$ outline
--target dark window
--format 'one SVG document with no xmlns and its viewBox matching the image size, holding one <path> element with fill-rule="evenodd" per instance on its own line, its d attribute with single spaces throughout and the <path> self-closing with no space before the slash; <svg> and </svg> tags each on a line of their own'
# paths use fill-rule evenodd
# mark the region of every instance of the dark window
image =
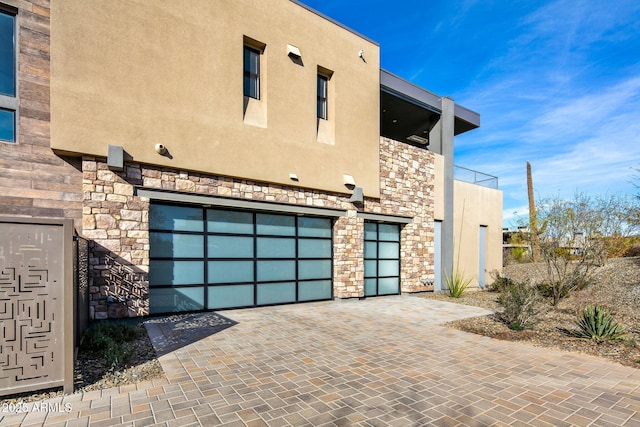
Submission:
<svg viewBox="0 0 640 427">
<path fill-rule="evenodd" d="M 0 109 L 0 141 L 8 141 L 12 142 L 15 141 L 15 111 L 10 110 Z"/>
<path fill-rule="evenodd" d="M 260 58 L 261 52 L 258 50 L 248 46 L 244 46 L 244 80 L 243 84 L 244 88 L 244 96 L 251 97 L 251 98 L 260 99 Z"/>
<path fill-rule="evenodd" d="M 318 74 L 317 79 L 317 117 L 321 119 L 328 120 L 328 79 L 325 75 Z"/>
<path fill-rule="evenodd" d="M 16 87 L 16 18 L 15 14 L 4 10 L 0 10 L 0 141 L 16 142 L 16 112 L 17 108 Z"/>
</svg>

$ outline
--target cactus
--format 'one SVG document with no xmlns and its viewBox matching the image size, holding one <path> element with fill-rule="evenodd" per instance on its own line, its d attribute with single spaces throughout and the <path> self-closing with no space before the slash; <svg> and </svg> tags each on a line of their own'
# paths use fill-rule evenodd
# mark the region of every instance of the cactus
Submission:
<svg viewBox="0 0 640 427">
<path fill-rule="evenodd" d="M 540 243 L 539 236 L 545 232 L 547 223 L 545 221 L 541 227 L 538 227 L 537 215 L 536 211 L 533 187 L 531 165 L 529 161 L 526 162 L 527 174 L 528 202 L 529 202 L 529 226 L 531 250 L 531 257 L 533 262 L 537 262 L 540 254 Z"/>
</svg>

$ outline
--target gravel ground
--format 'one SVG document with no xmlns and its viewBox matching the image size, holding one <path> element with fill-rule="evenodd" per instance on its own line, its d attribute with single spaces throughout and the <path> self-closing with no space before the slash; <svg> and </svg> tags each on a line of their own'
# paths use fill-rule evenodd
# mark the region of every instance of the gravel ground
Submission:
<svg viewBox="0 0 640 427">
<path fill-rule="evenodd" d="M 554 308 L 549 305 L 546 312 L 532 328 L 524 331 L 515 331 L 510 329 L 502 322 L 497 314 L 451 322 L 448 326 L 494 338 L 515 341 L 524 341 L 537 346 L 547 347 L 574 352 L 580 352 L 612 360 L 624 365 L 640 368 L 640 257 L 608 260 L 607 264 L 596 271 L 592 284 L 585 289 L 562 301 Z M 583 340 L 572 337 L 562 332 L 560 328 L 572 329 L 580 312 L 585 305 L 599 304 L 607 308 L 617 322 L 622 323 L 628 334 L 623 341 L 598 343 L 590 340 Z M 459 299 L 450 298 L 445 293 L 425 294 L 424 298 L 431 298 L 487 308 L 499 313 L 502 309 L 497 302 L 498 293 L 486 291 L 468 291 Z M 518 281 L 529 280 L 534 283 L 540 281 L 544 276 L 544 264 L 511 264 L 502 271 L 505 276 Z"/>
<path fill-rule="evenodd" d="M 164 373 L 157 359 L 156 354 L 144 327 L 141 323 L 137 325 L 141 330 L 141 337 L 128 345 L 132 348 L 132 356 L 125 367 L 120 370 L 109 370 L 102 360 L 80 351 L 74 365 L 74 393 L 79 393 L 103 389 L 130 384 L 163 377 Z M 5 397 L 0 400 L 0 405 L 31 402 L 49 398 L 64 396 L 63 391 L 59 388 L 35 393 L 23 393 Z"/>
</svg>

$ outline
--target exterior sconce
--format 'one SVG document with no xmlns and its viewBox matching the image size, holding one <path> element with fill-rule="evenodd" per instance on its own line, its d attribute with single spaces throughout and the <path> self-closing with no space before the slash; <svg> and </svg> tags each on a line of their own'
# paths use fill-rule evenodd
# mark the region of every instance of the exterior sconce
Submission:
<svg viewBox="0 0 640 427">
<path fill-rule="evenodd" d="M 124 171 L 124 150 L 122 146 L 108 145 L 107 165 L 110 170 L 117 171 Z"/>
<path fill-rule="evenodd" d="M 287 44 L 287 54 L 290 56 L 297 58 L 301 58 L 301 53 L 299 49 L 295 46 L 290 44 Z"/>
<path fill-rule="evenodd" d="M 347 174 L 343 175 L 343 182 L 346 187 L 350 189 L 354 189 L 356 185 L 355 179 L 350 175 L 345 175 Z"/>
<path fill-rule="evenodd" d="M 361 204 L 364 200 L 363 195 L 363 191 L 362 187 L 356 187 L 353 189 L 353 193 L 349 200 L 349 202 L 353 203 L 357 203 Z"/>
</svg>

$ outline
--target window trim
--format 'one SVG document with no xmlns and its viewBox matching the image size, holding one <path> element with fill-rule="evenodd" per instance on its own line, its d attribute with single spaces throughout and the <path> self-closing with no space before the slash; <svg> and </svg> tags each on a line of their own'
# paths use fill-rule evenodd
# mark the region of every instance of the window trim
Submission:
<svg viewBox="0 0 640 427">
<path fill-rule="evenodd" d="M 18 143 L 19 135 L 19 81 L 18 74 L 19 70 L 18 63 L 19 39 L 18 9 L 4 4 L 0 3 L 0 13 L 8 15 L 13 17 L 13 35 L 13 50 L 14 58 L 13 62 L 14 72 L 14 86 L 15 96 L 0 94 L 0 110 L 8 111 L 14 113 L 13 134 L 13 139 L 11 140 L 0 139 L 0 143 L 14 144 Z"/>
</svg>

